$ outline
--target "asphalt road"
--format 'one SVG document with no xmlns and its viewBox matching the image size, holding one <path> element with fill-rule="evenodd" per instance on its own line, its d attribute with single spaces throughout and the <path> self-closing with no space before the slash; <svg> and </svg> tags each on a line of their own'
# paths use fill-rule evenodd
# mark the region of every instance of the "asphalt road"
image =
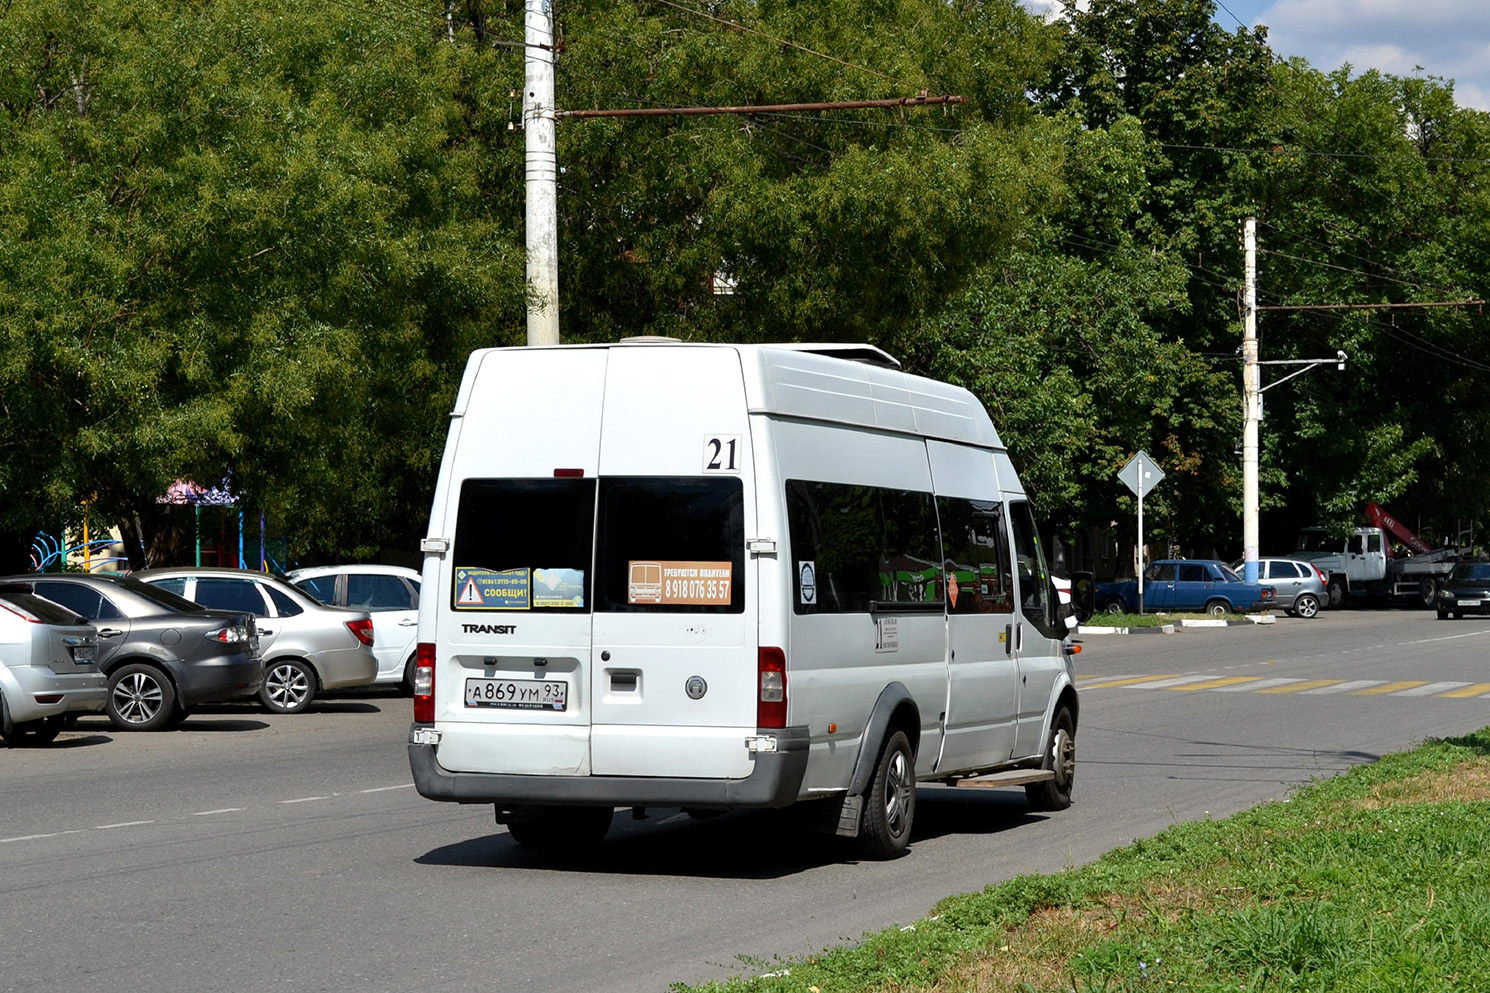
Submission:
<svg viewBox="0 0 1490 993">
<path fill-rule="evenodd" d="M 434 804 L 414 793 L 405 761 L 409 701 L 377 691 L 331 698 L 304 716 L 271 716 L 249 706 L 207 709 L 170 733 L 121 735 L 96 718 L 48 749 L 0 749 L 0 990 L 368 991 L 525 990 L 665 991 L 669 984 L 770 969 L 776 956 L 797 956 L 924 916 L 940 898 L 1028 872 L 1055 871 L 1182 820 L 1227 814 L 1385 753 L 1490 724 L 1490 620 L 1437 621 L 1425 612 L 1352 610 L 1274 624 L 1156 635 L 1088 636 L 1076 666 L 1083 687 L 1075 805 L 1058 815 L 1030 815 L 1019 791 L 923 788 L 912 852 L 892 863 L 854 863 L 830 838 L 805 835 L 791 812 L 731 814 L 700 823 L 667 810 L 639 823 L 622 811 L 599 854 L 580 860 L 537 855 L 514 845 L 485 808 Z"/>
</svg>

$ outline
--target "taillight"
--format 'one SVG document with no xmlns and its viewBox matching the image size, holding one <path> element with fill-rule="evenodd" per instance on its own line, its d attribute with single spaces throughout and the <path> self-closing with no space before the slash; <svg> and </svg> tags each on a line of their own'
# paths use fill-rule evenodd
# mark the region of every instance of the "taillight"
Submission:
<svg viewBox="0 0 1490 993">
<path fill-rule="evenodd" d="M 419 643 L 416 648 L 415 667 L 413 674 L 414 723 L 434 723 L 434 678 L 435 646 L 431 643 Z"/>
<path fill-rule="evenodd" d="M 226 644 L 234 644 L 249 641 L 249 632 L 243 625 L 229 625 L 209 632 L 204 637 Z"/>
<path fill-rule="evenodd" d="M 758 706 L 757 727 L 762 728 L 785 728 L 787 715 L 787 692 L 784 651 L 778 648 L 760 647 L 758 654 Z"/>
<path fill-rule="evenodd" d="M 1314 570 L 1322 583 L 1328 584 L 1328 579 L 1321 569 L 1316 566 L 1313 566 Z"/>
<path fill-rule="evenodd" d="M 373 623 L 371 619 L 365 618 L 346 622 L 346 625 L 360 642 L 365 645 L 370 647 L 374 644 L 373 631 Z"/>
</svg>

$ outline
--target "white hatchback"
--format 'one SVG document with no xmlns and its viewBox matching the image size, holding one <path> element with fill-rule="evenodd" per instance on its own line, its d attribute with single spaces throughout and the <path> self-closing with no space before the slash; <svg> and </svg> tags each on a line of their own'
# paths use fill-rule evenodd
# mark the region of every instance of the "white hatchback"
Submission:
<svg viewBox="0 0 1490 993">
<path fill-rule="evenodd" d="M 366 610 L 374 615 L 374 653 L 378 660 L 377 683 L 401 682 L 407 691 L 412 688 L 421 576 L 416 570 L 397 566 L 360 564 L 310 567 L 290 571 L 286 576 L 290 583 L 326 605 Z"/>
</svg>

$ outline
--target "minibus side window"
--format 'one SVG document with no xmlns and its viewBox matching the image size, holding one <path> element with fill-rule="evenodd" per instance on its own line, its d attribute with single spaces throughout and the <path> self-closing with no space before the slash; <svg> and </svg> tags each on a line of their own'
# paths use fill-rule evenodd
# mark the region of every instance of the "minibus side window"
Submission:
<svg viewBox="0 0 1490 993">
<path fill-rule="evenodd" d="M 948 612 L 960 614 L 993 613 L 1013 613 L 1013 593 L 1009 570 L 1009 557 L 1002 503 L 943 497 L 938 497 L 937 502 L 944 549 Z"/>
<path fill-rule="evenodd" d="M 739 613 L 745 609 L 743 483 L 736 477 L 603 477 L 599 486 L 596 610 L 608 612 Z"/>
<path fill-rule="evenodd" d="M 514 610 L 589 612 L 591 572 L 596 480 L 567 477 L 526 479 L 468 479 L 462 484 L 453 549 L 455 581 L 449 594 L 451 607 L 457 611 Z"/>
<path fill-rule="evenodd" d="M 786 492 L 794 582 L 794 608 L 797 613 L 869 612 L 875 603 L 941 603 L 943 596 L 942 554 L 932 494 L 849 484 L 788 480 Z"/>
<path fill-rule="evenodd" d="M 1013 527 L 1015 555 L 1020 603 L 1024 616 L 1048 638 L 1062 638 L 1055 621 L 1055 594 L 1028 502 L 1018 501 L 1009 505 L 1010 517 Z"/>
</svg>

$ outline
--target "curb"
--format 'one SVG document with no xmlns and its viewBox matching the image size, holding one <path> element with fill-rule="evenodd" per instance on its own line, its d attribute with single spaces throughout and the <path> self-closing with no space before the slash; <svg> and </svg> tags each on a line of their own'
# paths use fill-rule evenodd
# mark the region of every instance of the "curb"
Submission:
<svg viewBox="0 0 1490 993">
<path fill-rule="evenodd" d="M 1079 635 L 1129 635 L 1152 634 L 1174 634 L 1178 631 L 1207 628 L 1242 627 L 1277 623 L 1276 616 L 1271 614 L 1247 614 L 1241 620 L 1223 619 L 1185 619 L 1176 623 L 1157 626 L 1131 627 L 1078 625 L 1072 634 Z"/>
</svg>

